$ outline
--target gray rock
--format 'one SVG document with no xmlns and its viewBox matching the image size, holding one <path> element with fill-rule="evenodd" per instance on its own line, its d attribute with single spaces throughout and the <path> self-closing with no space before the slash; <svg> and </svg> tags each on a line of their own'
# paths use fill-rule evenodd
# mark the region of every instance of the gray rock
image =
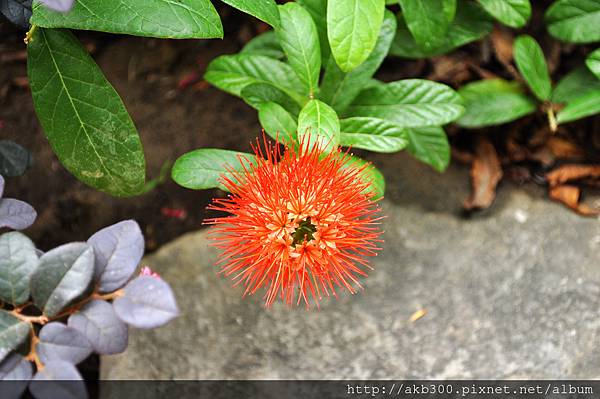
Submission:
<svg viewBox="0 0 600 399">
<path fill-rule="evenodd" d="M 383 207 L 388 216 L 385 222 L 385 244 L 362 293 L 324 301 L 320 311 L 290 310 L 280 305 L 266 312 L 259 296 L 241 299 L 241 287 L 232 288 L 230 281 L 215 274 L 216 251 L 208 246 L 205 230 L 182 237 L 144 260 L 173 285 L 182 315 L 167 326 L 153 331 L 132 331 L 129 349 L 122 355 L 102 357 L 102 379 L 303 379 L 354 378 L 358 379 L 451 378 L 600 378 L 600 268 L 597 255 L 600 248 L 600 225 L 596 219 L 585 219 L 546 199 L 542 189 L 503 186 L 492 209 L 468 218 L 461 214 L 461 202 L 468 194 L 467 170 L 454 167 L 441 176 L 404 155 L 372 157 L 388 177 L 388 192 Z M 413 323 L 408 319 L 418 309 L 426 309 L 428 314 Z"/>
</svg>

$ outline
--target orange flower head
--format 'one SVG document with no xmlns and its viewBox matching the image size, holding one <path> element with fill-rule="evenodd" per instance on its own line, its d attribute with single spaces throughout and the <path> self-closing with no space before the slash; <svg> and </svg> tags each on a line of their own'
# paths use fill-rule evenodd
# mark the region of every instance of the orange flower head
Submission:
<svg viewBox="0 0 600 399">
<path fill-rule="evenodd" d="M 368 190 L 369 184 L 361 175 L 369 164 L 358 168 L 350 162 L 351 156 L 338 150 L 328 153 L 304 140 L 298 146 L 290 145 L 281 150 L 281 146 L 264 143 L 264 151 L 258 142 L 253 147 L 256 157 L 250 162 L 240 159 L 243 167 L 238 170 L 231 168 L 220 179 L 231 194 L 227 198 L 215 199 L 208 209 L 227 212 L 230 216 L 206 220 L 205 223 L 215 225 L 212 237 L 213 245 L 223 250 L 219 263 L 223 273 L 245 287 L 244 295 L 251 295 L 265 287 L 265 305 L 269 308 L 278 297 L 288 305 L 305 303 L 308 308 L 311 298 L 318 305 L 323 296 L 336 295 L 336 289 L 346 289 L 353 294 L 362 286 L 358 279 L 371 269 L 366 257 L 375 256 L 380 242 L 379 235 L 380 210 Z"/>
</svg>

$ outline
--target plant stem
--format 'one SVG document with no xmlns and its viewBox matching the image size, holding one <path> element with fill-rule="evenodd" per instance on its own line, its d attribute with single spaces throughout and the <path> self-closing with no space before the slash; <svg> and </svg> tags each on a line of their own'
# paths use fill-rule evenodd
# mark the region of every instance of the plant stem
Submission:
<svg viewBox="0 0 600 399">
<path fill-rule="evenodd" d="M 558 125 L 554 111 L 551 105 L 547 107 L 547 113 L 549 125 L 552 132 L 556 132 L 558 128 Z"/>
<path fill-rule="evenodd" d="M 37 27 L 36 25 L 32 25 L 30 29 L 26 34 L 25 38 L 24 39 L 25 44 L 30 44 L 32 41 L 33 35 Z"/>
<path fill-rule="evenodd" d="M 36 349 L 37 344 L 40 340 L 36 334 L 32 324 L 30 324 L 30 338 L 31 336 L 30 345 L 30 351 L 26 358 L 28 360 L 35 363 L 36 367 L 38 371 L 43 370 L 45 366 L 43 364 L 39 358 L 37 354 Z"/>
</svg>

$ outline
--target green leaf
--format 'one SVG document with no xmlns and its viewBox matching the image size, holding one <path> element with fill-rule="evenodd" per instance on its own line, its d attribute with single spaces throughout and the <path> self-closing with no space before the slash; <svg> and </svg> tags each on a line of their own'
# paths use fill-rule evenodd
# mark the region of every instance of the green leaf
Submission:
<svg viewBox="0 0 600 399">
<path fill-rule="evenodd" d="M 537 42 L 531 36 L 525 35 L 521 35 L 514 41 L 514 57 L 518 69 L 532 91 L 539 100 L 546 101 L 550 99 L 552 92 L 552 85 L 549 74 L 543 51 Z"/>
<path fill-rule="evenodd" d="M 432 126 L 428 127 L 423 127 L 406 129 L 409 139 L 409 143 L 407 150 L 417 159 L 431 166 L 439 172 L 443 172 L 447 167 L 450 161 L 450 146 L 446 135 L 443 129 L 438 126 Z"/>
<path fill-rule="evenodd" d="M 61 13 L 51 10 L 39 3 L 34 4 L 32 17 L 30 23 L 37 26 L 48 28 L 68 28 L 82 30 L 88 30 L 153 37 L 170 38 L 223 38 L 223 30 L 219 16 L 215 9 L 209 0 L 77 0 L 72 10 L 67 13 Z"/>
<path fill-rule="evenodd" d="M 548 8 L 545 14 L 545 21 L 548 26 L 548 30 L 552 36 L 563 41 L 575 43 L 588 43 L 600 41 L 600 1 L 596 0 L 557 0 Z"/>
<path fill-rule="evenodd" d="M 369 187 L 364 191 L 371 194 L 371 199 L 374 200 L 380 199 L 385 194 L 385 180 L 383 175 L 372 163 L 355 156 L 351 156 L 343 166 L 344 169 L 350 167 L 358 169 L 364 168 L 361 174 L 361 178 L 365 183 L 369 183 Z"/>
<path fill-rule="evenodd" d="M 324 102 L 330 105 L 339 113 L 343 113 L 369 81 L 380 66 L 388 53 L 394 36 L 396 31 L 396 20 L 394 15 L 390 11 L 386 11 L 384 19 L 377 43 L 374 49 L 365 62 L 351 72 L 345 73 L 338 66 L 334 59 L 329 60 L 323 79 L 319 94 L 320 99 Z"/>
<path fill-rule="evenodd" d="M 56 248 L 46 253 L 40 258 L 38 267 L 33 274 L 30 283 L 31 295 L 36 306 L 43 311 L 44 315 L 51 317 L 57 315 L 66 306 L 85 292 L 91 283 L 94 272 L 94 249 L 85 243 L 71 243 Z"/>
<path fill-rule="evenodd" d="M 242 90 L 241 95 L 244 101 L 256 109 L 259 109 L 260 105 L 267 102 L 274 102 L 281 105 L 281 106 L 294 115 L 297 116 L 302 108 L 287 94 L 283 91 L 267 83 L 254 83 L 247 86 Z"/>
<path fill-rule="evenodd" d="M 267 83 L 283 91 L 301 105 L 305 103 L 306 98 L 300 94 L 303 90 L 303 86 L 290 66 L 280 61 L 268 57 L 251 54 L 238 54 L 236 55 L 226 55 L 218 57 L 211 62 L 208 67 L 204 77 L 207 81 L 220 89 L 237 96 L 240 97 L 243 89 L 248 85 L 255 83 Z"/>
<path fill-rule="evenodd" d="M 505 25 L 515 28 L 523 27 L 527 22 L 531 16 L 531 5 L 529 0 L 478 0 L 481 6 L 492 16 Z"/>
<path fill-rule="evenodd" d="M 490 18 L 478 4 L 463 0 L 459 0 L 456 15 L 446 34 L 444 43 L 437 48 L 429 50 L 422 49 L 415 41 L 407 27 L 400 13 L 398 16 L 398 30 L 390 50 L 391 55 L 407 58 L 424 58 L 444 54 L 454 49 L 470 42 L 478 40 L 489 34 L 492 30 L 493 24 Z"/>
<path fill-rule="evenodd" d="M 459 117 L 464 111 L 460 96 L 452 89 L 445 85 L 427 80 L 415 79 L 406 79 L 370 88 L 363 91 L 348 109 L 347 115 L 373 117 L 385 119 L 396 124 L 401 127 L 414 127 L 442 125 L 451 122 Z"/>
<path fill-rule="evenodd" d="M 558 82 L 553 92 L 551 101 L 556 104 L 565 104 L 581 96 L 585 96 L 587 93 L 600 91 L 600 80 L 587 68 L 582 66 L 570 72 Z"/>
<path fill-rule="evenodd" d="M 333 56 L 340 67 L 344 72 L 348 72 L 357 67 L 365 61 L 375 46 L 383 19 L 385 7 L 385 0 L 328 0 L 327 11 L 327 25 L 328 37 Z"/>
<path fill-rule="evenodd" d="M 17 348 L 20 344 L 24 342 L 28 335 L 30 330 L 29 324 L 20 320 L 5 310 L 0 310 L 0 362 L 4 359 L 8 353 Z"/>
<path fill-rule="evenodd" d="M 258 109 L 258 117 L 261 125 L 269 136 L 287 144 L 290 144 L 297 141 L 297 122 L 283 107 L 276 103 L 272 102 L 267 102 L 260 105 Z"/>
<path fill-rule="evenodd" d="M 175 182 L 184 187 L 197 190 L 204 189 L 219 188 L 225 191 L 228 191 L 222 181 L 222 176 L 234 180 L 233 174 L 229 170 L 235 170 L 239 171 L 255 162 L 255 156 L 251 154 L 227 150 L 206 148 L 207 149 L 199 149 L 189 152 L 178 158 L 173 167 L 172 172 L 172 177 Z"/>
<path fill-rule="evenodd" d="M 572 121 L 588 116 L 596 114 L 600 112 L 600 81 L 587 67 L 579 67 L 568 74 L 558 82 L 552 96 L 552 102 L 555 104 L 562 104 L 566 106 L 557 114 L 557 120 L 560 124 Z"/>
<path fill-rule="evenodd" d="M 340 146 L 350 146 L 376 152 L 388 153 L 400 151 L 409 145 L 408 136 L 406 130 L 390 122 L 381 119 L 364 117 L 354 117 L 340 120 L 340 131 L 341 129 L 340 142 Z"/>
<path fill-rule="evenodd" d="M 32 274 L 38 266 L 38 258 L 36 252 L 36 248 L 29 238 L 22 234 L 17 232 L 11 232 L 0 235 L 0 299 L 5 302 L 15 305 L 19 305 L 25 303 L 29 297 L 29 282 Z"/>
<path fill-rule="evenodd" d="M 274 31 L 267 31 L 255 37 L 248 42 L 246 44 L 241 51 L 241 54 L 252 54 L 265 56 L 279 60 L 284 58 L 285 55 L 279 43 L 279 41 Z"/>
<path fill-rule="evenodd" d="M 287 57 L 288 62 L 306 89 L 302 93 L 312 97 L 317 92 L 321 65 L 321 55 L 318 35 L 316 27 L 309 13 L 301 6 L 295 3 L 287 3 L 279 7 L 281 18 L 281 28 L 276 30 L 280 43 Z"/>
<path fill-rule="evenodd" d="M 37 28 L 28 47 L 28 73 L 35 109 L 46 136 L 58 157 L 65 167 L 79 179 L 90 186 L 117 196 L 129 196 L 137 194 L 143 189 L 145 177 L 145 162 L 141 142 L 136 129 L 122 101 L 96 64 L 74 36 L 69 31 Z"/>
<path fill-rule="evenodd" d="M 328 41 L 327 28 L 327 0 L 297 0 L 296 2 L 302 6 L 308 11 L 316 25 L 319 37 L 322 63 L 329 59 L 331 51 Z"/>
<path fill-rule="evenodd" d="M 317 144 L 324 150 L 328 152 L 336 149 L 339 144 L 340 138 L 340 123 L 336 112 L 328 105 L 318 100 L 310 100 L 302 110 L 298 118 L 298 140 L 302 143 L 305 135 L 309 134 L 311 146 Z"/>
<path fill-rule="evenodd" d="M 536 103 L 530 97 L 523 93 L 521 88 L 517 82 L 510 82 L 500 79 L 492 79 L 470 83 L 460 89 L 459 93 L 464 100 L 466 112 L 456 123 L 464 127 L 475 128 L 494 125 L 498 125 L 512 121 L 536 111 Z"/>
<path fill-rule="evenodd" d="M 280 17 L 275 0 L 220 0 L 225 3 L 259 19 L 275 28 L 280 27 Z"/>
<path fill-rule="evenodd" d="M 423 49 L 430 50 L 440 47 L 446 40 L 446 33 L 450 24 L 453 21 L 456 11 L 457 0 L 429 0 L 425 1 L 419 0 L 400 0 L 404 19 L 408 28 L 418 45 Z"/>
<path fill-rule="evenodd" d="M 584 94 L 582 94 L 570 100 L 562 110 L 560 110 L 556 116 L 558 123 L 564 123 L 569 122 L 600 113 L 600 90 L 590 91 Z"/>
<path fill-rule="evenodd" d="M 600 79 L 600 48 L 589 54 L 586 60 L 586 64 L 590 71 L 599 79 Z"/>
</svg>

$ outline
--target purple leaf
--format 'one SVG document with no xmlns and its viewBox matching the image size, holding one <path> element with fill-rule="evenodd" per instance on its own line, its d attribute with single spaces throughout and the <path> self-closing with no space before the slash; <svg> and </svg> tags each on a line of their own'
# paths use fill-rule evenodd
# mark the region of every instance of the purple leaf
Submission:
<svg viewBox="0 0 600 399">
<path fill-rule="evenodd" d="M 11 355 L 0 364 L 0 391 L 2 394 L 2 399 L 17 399 L 21 397 L 33 375 L 33 371 L 32 364 L 21 355 L 15 353 Z"/>
<path fill-rule="evenodd" d="M 52 361 L 45 364 L 45 367 L 37 372 L 29 386 L 30 391 L 36 399 L 54 399 L 58 398 L 65 399 L 82 399 L 88 397 L 84 382 L 76 367 L 70 363 L 63 361 Z"/>
<path fill-rule="evenodd" d="M 0 380 L 26 380 L 28 381 L 32 378 L 33 372 L 31 363 L 19 354 L 13 353 L 0 363 Z"/>
<path fill-rule="evenodd" d="M 0 199 L 2 198 L 4 190 L 5 182 L 5 181 L 2 175 L 0 175 Z"/>
<path fill-rule="evenodd" d="M 29 299 L 30 293 L 29 287 L 31 275 L 33 274 L 39 263 L 35 247 L 29 238 L 18 232 L 10 232 L 0 236 L 0 300 L 17 305 L 23 304 Z"/>
<path fill-rule="evenodd" d="M 5 198 L 0 200 L 0 228 L 7 227 L 16 230 L 21 230 L 27 228 L 35 221 L 37 214 L 32 206 L 22 201 L 14 199 Z"/>
<path fill-rule="evenodd" d="M 65 13 L 69 12 L 73 7 L 75 2 L 75 0 L 40 0 L 41 3 L 45 4 L 47 8 L 60 12 Z"/>
<path fill-rule="evenodd" d="M 42 363 L 46 363 L 55 360 L 59 360 L 66 361 L 73 364 L 78 364 L 90 355 L 93 351 L 93 347 L 87 339 L 82 333 L 75 329 L 58 322 L 52 322 L 45 325 L 41 330 L 39 336 L 40 341 L 37 345 L 36 349 Z"/>
<path fill-rule="evenodd" d="M 179 312 L 174 295 L 169 285 L 160 278 L 148 276 L 142 276 L 136 278 L 126 285 L 124 289 L 124 295 L 114 300 L 113 306 L 118 317 L 126 323 L 138 328 L 148 329 L 158 327 L 167 323 L 177 316 Z"/>
<path fill-rule="evenodd" d="M 99 283 L 99 290 L 102 292 L 113 292 L 124 285 L 135 271 L 144 253 L 144 239 L 139 226 L 134 220 L 126 220 L 103 229 L 94 234 L 87 242 L 94 247 L 96 260 L 95 271 L 95 276 Z"/>
<path fill-rule="evenodd" d="M 90 342 L 97 353 L 105 355 L 121 353 L 125 350 L 128 344 L 128 327 L 117 317 L 113 308 L 108 302 L 100 300 L 94 300 L 85 305 L 80 312 L 71 315 L 68 320 L 68 326 L 80 331 Z"/>
<path fill-rule="evenodd" d="M 93 249 L 85 243 L 71 243 L 56 248 L 44 254 L 40 259 L 38 267 L 31 277 L 30 288 L 34 303 L 48 316 L 55 316 L 66 306 L 83 293 L 89 286 L 92 279 L 94 266 L 94 258 Z"/>
</svg>

